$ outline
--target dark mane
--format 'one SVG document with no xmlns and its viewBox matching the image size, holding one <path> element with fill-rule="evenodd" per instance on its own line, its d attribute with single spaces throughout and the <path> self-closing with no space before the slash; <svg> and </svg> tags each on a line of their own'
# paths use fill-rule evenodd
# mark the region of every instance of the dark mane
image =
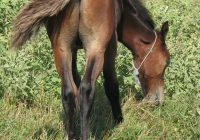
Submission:
<svg viewBox="0 0 200 140">
<path fill-rule="evenodd" d="M 145 7 L 141 1 L 142 0 L 131 0 L 133 3 L 138 12 L 139 16 L 141 19 L 145 24 L 146 25 L 151 29 L 153 29 L 154 31 L 155 25 L 155 24 L 150 13 L 146 7 Z"/>
</svg>

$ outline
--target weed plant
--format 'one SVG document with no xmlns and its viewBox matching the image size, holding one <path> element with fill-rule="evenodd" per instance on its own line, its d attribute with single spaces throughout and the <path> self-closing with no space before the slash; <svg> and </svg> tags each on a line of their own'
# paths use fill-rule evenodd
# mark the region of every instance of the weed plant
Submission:
<svg viewBox="0 0 200 140">
<path fill-rule="evenodd" d="M 154 107 L 147 105 L 141 105 L 140 101 L 142 98 L 141 89 L 136 86 L 132 75 L 132 67 L 131 65 L 132 55 L 123 45 L 119 43 L 116 65 L 117 74 L 120 86 L 121 105 L 123 110 L 124 118 L 124 122 L 117 126 L 114 125 L 111 108 L 107 99 L 104 93 L 102 74 L 98 79 L 96 87 L 96 93 L 94 106 L 91 115 L 91 139 L 129 140 L 150 140 L 165 139 L 169 140 L 180 139 L 186 139 L 190 140 L 200 139 L 200 42 L 200 4 L 199 0 L 152 0 L 150 1 L 145 1 L 145 4 L 152 14 L 153 18 L 159 30 L 163 22 L 169 20 L 170 29 L 167 38 L 168 48 L 171 54 L 171 62 L 165 73 L 165 96 L 166 100 L 164 106 L 158 107 Z M 20 9 L 28 0 L 1 0 L 0 3 L 0 139 L 4 140 L 15 139 L 40 139 L 44 140 L 49 139 L 65 139 L 65 132 L 63 123 L 66 119 L 62 108 L 61 99 L 61 83 L 55 67 L 52 50 L 44 28 L 42 26 L 38 35 L 29 41 L 18 51 L 9 50 L 11 32 L 13 20 Z M 83 50 L 79 51 L 78 65 L 78 69 L 81 75 L 84 71 L 85 59 Z M 79 116 L 77 111 L 77 136 L 80 132 Z"/>
</svg>

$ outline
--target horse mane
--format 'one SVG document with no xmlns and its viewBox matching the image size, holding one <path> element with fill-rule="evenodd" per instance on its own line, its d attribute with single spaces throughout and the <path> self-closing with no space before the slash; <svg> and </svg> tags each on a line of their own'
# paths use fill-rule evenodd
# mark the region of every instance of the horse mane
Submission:
<svg viewBox="0 0 200 140">
<path fill-rule="evenodd" d="M 155 28 L 155 24 L 153 20 L 150 12 L 149 11 L 144 5 L 141 0 L 131 0 L 133 3 L 137 11 L 139 16 L 146 26 L 147 26 L 151 29 L 154 30 Z"/>
</svg>

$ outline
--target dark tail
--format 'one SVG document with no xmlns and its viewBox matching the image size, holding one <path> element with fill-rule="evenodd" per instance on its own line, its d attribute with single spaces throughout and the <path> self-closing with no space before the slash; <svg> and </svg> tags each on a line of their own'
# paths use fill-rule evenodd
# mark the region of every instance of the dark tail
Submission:
<svg viewBox="0 0 200 140">
<path fill-rule="evenodd" d="M 15 22 L 14 20 L 13 33 L 11 47 L 15 48 L 20 46 L 24 44 L 26 40 L 27 40 L 36 32 L 37 32 L 40 26 L 47 17 L 50 17 L 55 15 L 61 11 L 69 2 L 71 0 L 32 0 L 29 4 L 24 7 L 16 18 Z"/>
</svg>

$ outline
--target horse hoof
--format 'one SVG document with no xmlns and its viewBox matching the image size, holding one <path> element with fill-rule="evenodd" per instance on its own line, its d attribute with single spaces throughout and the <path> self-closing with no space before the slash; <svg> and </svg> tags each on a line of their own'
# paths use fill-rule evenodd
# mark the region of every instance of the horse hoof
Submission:
<svg viewBox="0 0 200 140">
<path fill-rule="evenodd" d="M 116 125 L 122 123 L 123 121 L 123 117 L 121 115 L 119 116 L 115 119 L 115 123 Z"/>
</svg>

